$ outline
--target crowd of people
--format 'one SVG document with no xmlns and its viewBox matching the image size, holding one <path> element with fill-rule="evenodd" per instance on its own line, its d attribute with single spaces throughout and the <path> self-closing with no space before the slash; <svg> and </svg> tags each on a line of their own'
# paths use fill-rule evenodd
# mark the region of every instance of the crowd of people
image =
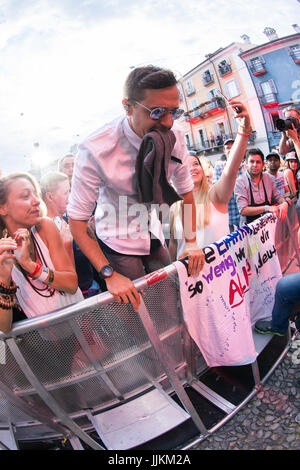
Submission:
<svg viewBox="0 0 300 470">
<path fill-rule="evenodd" d="M 246 149 L 252 129 L 248 110 L 242 102 L 230 100 L 230 107 L 239 127 L 235 138 L 224 141 L 224 156 L 212 168 L 205 159 L 186 149 L 183 129 L 175 122 L 184 112 L 179 106 L 179 98 L 176 78 L 171 71 L 152 66 L 134 68 L 128 76 L 124 86 L 123 99 L 124 114 L 91 134 L 79 147 L 77 155 L 67 155 L 59 161 L 58 170 L 47 173 L 38 182 L 28 173 L 13 173 L 0 179 L 0 330 L 8 333 L 14 320 L 39 316 L 78 302 L 107 289 L 119 303 L 131 303 L 135 311 L 139 309 L 140 295 L 132 281 L 181 258 L 187 258 L 189 275 L 198 275 L 205 262 L 202 247 L 221 238 L 244 222 L 250 223 L 265 213 L 272 212 L 282 220 L 287 216 L 288 207 L 298 195 L 300 146 L 299 141 L 300 118 L 298 110 L 288 108 L 287 115 L 297 116 L 299 126 L 283 132 L 278 152 L 274 151 L 266 156 L 257 148 Z M 261 333 L 283 333 L 289 313 L 285 310 L 285 319 L 278 323 L 279 310 L 277 305 L 274 322 L 256 326 Z M 170 240 L 165 240 L 157 207 L 168 206 L 170 215 Z M 294 297 L 290 304 L 295 304 L 295 289 L 285 288 L 290 285 L 286 276 L 285 284 L 280 285 L 280 294 L 276 292 L 276 302 L 291 289 Z M 145 209 L 145 218 L 135 216 L 141 207 Z M 291 279 L 293 286 L 300 281 L 299 277 Z"/>
</svg>

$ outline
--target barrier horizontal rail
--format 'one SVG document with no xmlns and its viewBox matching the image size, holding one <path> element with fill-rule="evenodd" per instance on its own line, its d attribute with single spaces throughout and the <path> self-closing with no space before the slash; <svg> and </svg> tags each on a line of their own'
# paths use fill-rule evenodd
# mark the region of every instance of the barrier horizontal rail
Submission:
<svg viewBox="0 0 300 470">
<path fill-rule="evenodd" d="M 5 364 L 0 364 L 0 425 L 14 425 L 18 439 L 36 439 L 65 436 L 70 439 L 79 438 L 91 448 L 102 450 L 103 446 L 89 436 L 89 432 L 93 427 L 90 416 L 120 405 L 155 387 L 163 394 L 170 394 L 175 391 L 202 436 L 207 436 L 207 430 L 185 392 L 184 385 L 193 382 L 201 370 L 205 369 L 203 357 L 190 338 L 183 323 L 176 266 L 170 265 L 133 282 L 142 295 L 142 310 L 139 315 L 129 305 L 117 304 L 111 294 L 106 292 L 47 315 L 22 321 L 14 325 L 8 336 L 0 332 L 0 338 L 6 345 Z M 276 235 L 278 254 L 283 269 L 289 268 L 286 260 L 295 259 L 300 263 L 297 239 L 298 224 L 294 205 L 289 208 L 288 220 L 277 224 Z"/>
</svg>

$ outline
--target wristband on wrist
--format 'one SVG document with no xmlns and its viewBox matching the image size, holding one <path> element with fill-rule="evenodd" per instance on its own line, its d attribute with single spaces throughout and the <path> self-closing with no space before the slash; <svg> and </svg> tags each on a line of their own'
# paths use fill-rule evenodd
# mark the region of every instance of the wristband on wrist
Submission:
<svg viewBox="0 0 300 470">
<path fill-rule="evenodd" d="M 28 276 L 32 278 L 37 274 L 42 267 L 41 263 L 37 262 L 36 265 L 36 266 L 33 272 L 31 273 L 27 273 Z"/>
<path fill-rule="evenodd" d="M 252 136 L 251 135 L 251 133 L 249 134 L 242 133 L 238 131 L 237 134 L 241 136 L 248 137 Z"/>
<path fill-rule="evenodd" d="M 54 274 L 53 270 L 49 269 L 49 275 L 47 280 L 47 284 L 51 284 L 53 282 L 54 278 Z"/>
<path fill-rule="evenodd" d="M 42 266 L 42 271 L 40 275 L 38 275 L 40 276 L 34 279 L 37 280 L 38 280 L 45 283 L 45 282 L 49 275 L 49 268 L 44 266 Z"/>
<path fill-rule="evenodd" d="M 270 208 L 270 206 L 269 205 L 265 205 L 264 210 L 265 213 L 269 212 Z"/>
</svg>

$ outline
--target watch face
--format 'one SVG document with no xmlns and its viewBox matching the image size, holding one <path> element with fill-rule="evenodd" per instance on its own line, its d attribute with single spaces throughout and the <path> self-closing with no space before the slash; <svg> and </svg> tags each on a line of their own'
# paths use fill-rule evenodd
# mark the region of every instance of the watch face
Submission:
<svg viewBox="0 0 300 470">
<path fill-rule="evenodd" d="M 112 276 L 113 272 L 114 272 L 112 267 L 109 265 L 107 265 L 101 268 L 103 269 L 100 270 L 100 274 L 103 278 L 107 278 Z"/>
</svg>

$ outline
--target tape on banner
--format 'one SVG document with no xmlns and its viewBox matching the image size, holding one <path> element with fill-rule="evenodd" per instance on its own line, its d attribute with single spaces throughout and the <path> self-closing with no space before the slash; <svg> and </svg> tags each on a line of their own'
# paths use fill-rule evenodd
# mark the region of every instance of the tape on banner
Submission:
<svg viewBox="0 0 300 470">
<path fill-rule="evenodd" d="M 0 364 L 6 364 L 6 345 L 4 341 L 0 340 Z"/>
<path fill-rule="evenodd" d="M 145 276 L 143 277 L 146 279 L 147 283 L 148 287 L 149 286 L 167 277 L 167 272 L 163 269 L 159 269 L 161 270 L 156 271 Z"/>
</svg>

